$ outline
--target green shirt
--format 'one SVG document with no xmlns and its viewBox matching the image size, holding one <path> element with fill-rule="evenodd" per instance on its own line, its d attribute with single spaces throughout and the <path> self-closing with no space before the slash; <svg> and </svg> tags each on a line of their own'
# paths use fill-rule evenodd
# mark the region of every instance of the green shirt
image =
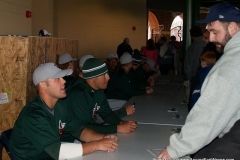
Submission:
<svg viewBox="0 0 240 160">
<path fill-rule="evenodd" d="M 93 90 L 84 80 L 80 79 L 69 89 L 67 98 L 61 101 L 61 104 L 71 109 L 73 115 L 75 120 L 75 124 L 78 124 L 79 127 L 82 126 L 93 129 L 94 130 L 101 133 L 116 133 L 117 131 L 117 126 L 120 122 L 121 120 L 110 108 L 104 93 L 103 90 Z M 103 122 L 102 124 L 97 123 L 96 118 L 98 116 L 102 118 Z"/>
<path fill-rule="evenodd" d="M 147 85 L 147 78 L 145 74 L 145 72 L 142 67 L 143 66 L 139 66 L 136 70 L 132 70 L 130 73 L 130 77 L 132 81 L 133 85 L 133 87 L 137 90 L 145 90 L 145 89 Z"/>
<path fill-rule="evenodd" d="M 129 100 L 131 97 L 140 95 L 145 94 L 145 89 L 139 89 L 135 87 L 132 81 L 131 75 L 130 73 L 128 74 L 124 73 L 121 69 L 118 73 L 114 74 L 110 80 L 109 81 L 108 86 L 106 92 L 107 98 L 110 99 L 114 99 Z"/>
<path fill-rule="evenodd" d="M 10 141 L 10 145 L 14 155 L 15 155 L 17 160 L 19 159 L 30 160 L 39 160 L 58 159 L 60 147 L 61 145 L 62 137 L 64 137 L 65 127 L 66 131 L 70 123 L 68 117 L 69 117 L 66 113 L 62 114 L 59 109 L 59 111 L 54 110 L 50 111 L 46 104 L 42 101 L 40 97 L 36 97 L 36 99 L 31 102 L 23 108 L 14 126 Z M 73 141 L 74 138 L 73 135 L 68 142 Z M 54 107 L 59 107 L 58 104 Z M 80 134 L 80 130 L 78 136 L 78 138 Z"/>
</svg>

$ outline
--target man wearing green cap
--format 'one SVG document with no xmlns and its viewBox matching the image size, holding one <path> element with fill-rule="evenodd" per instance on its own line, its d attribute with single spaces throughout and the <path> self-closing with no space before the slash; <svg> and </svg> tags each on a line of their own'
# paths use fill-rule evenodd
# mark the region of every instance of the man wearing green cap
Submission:
<svg viewBox="0 0 240 160">
<path fill-rule="evenodd" d="M 80 126 L 84 126 L 92 129 L 98 132 L 103 133 L 129 133 L 135 131 L 137 124 L 133 121 L 122 121 L 110 108 L 104 93 L 104 89 L 106 89 L 108 83 L 109 77 L 107 68 L 106 64 L 99 60 L 95 58 L 89 58 L 84 64 L 82 70 L 83 75 L 83 79 L 79 79 L 71 88 L 66 99 L 62 101 L 62 104 L 71 108 L 72 112 L 75 117 L 76 123 Z"/>
<path fill-rule="evenodd" d="M 158 158 L 167 160 L 172 159 L 178 159 L 183 156 L 191 154 L 196 154 L 192 156 L 195 159 L 240 159 L 240 141 L 239 137 L 240 107 L 240 85 L 239 81 L 240 77 L 239 71 L 240 69 L 240 65 L 239 61 L 240 57 L 240 9 L 227 2 L 221 3 L 215 5 L 210 8 L 208 16 L 200 22 L 207 24 L 207 29 L 210 33 L 210 41 L 215 43 L 219 47 L 224 48 L 224 53 L 222 56 L 210 71 L 205 79 L 201 89 L 201 95 L 191 111 L 188 115 L 184 125 L 180 133 L 174 134 L 170 137 L 170 143 L 166 149 L 162 150 Z"/>
<path fill-rule="evenodd" d="M 24 107 L 15 124 L 11 135 L 10 142 L 11 153 L 15 158 L 17 160 L 23 159 L 40 160 L 47 160 L 51 159 L 58 160 L 77 158 L 79 159 L 82 155 L 99 150 L 106 151 L 114 151 L 117 147 L 116 137 L 106 137 L 91 130 L 78 128 L 74 130 L 68 130 L 73 128 L 68 125 L 71 125 L 71 118 L 64 113 L 57 112 L 56 108 L 61 107 L 57 102 L 59 98 L 63 98 L 66 96 L 65 89 L 65 81 L 62 77 L 72 74 L 72 70 L 70 69 L 64 70 L 58 69 L 54 63 L 46 63 L 38 66 L 33 73 L 33 81 L 37 88 L 39 95 L 31 102 Z M 71 133 L 73 137 L 71 141 L 63 141 L 66 132 Z M 80 139 L 89 143 L 73 143 L 73 139 Z"/>
</svg>

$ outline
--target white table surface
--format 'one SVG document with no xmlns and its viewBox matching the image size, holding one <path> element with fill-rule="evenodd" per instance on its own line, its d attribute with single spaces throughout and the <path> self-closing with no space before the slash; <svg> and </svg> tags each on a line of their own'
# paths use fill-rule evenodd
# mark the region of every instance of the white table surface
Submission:
<svg viewBox="0 0 240 160">
<path fill-rule="evenodd" d="M 164 147 L 169 141 L 169 137 L 172 133 L 172 128 L 174 127 L 168 126 L 146 125 L 139 125 L 136 131 L 136 132 L 129 134 L 122 134 L 118 135 L 119 139 L 119 147 L 117 151 L 111 153 L 103 152 L 98 152 L 88 155 L 83 158 L 85 160 L 151 160 L 156 157 L 150 153 L 148 152 L 155 151 L 157 157 L 158 151 L 155 149 L 160 149 Z"/>
<path fill-rule="evenodd" d="M 173 131 L 174 128 L 179 128 L 180 125 L 183 125 L 187 114 L 187 110 L 186 106 L 182 105 L 181 102 L 184 96 L 183 86 L 179 83 L 170 82 L 167 80 L 159 81 L 155 89 L 155 94 L 148 96 L 144 95 L 144 96 L 133 97 L 129 102 L 135 102 L 136 107 L 136 111 L 135 115 L 125 118 L 129 120 L 134 120 L 140 123 L 137 129 L 134 133 L 128 134 L 118 134 L 119 142 L 119 146 L 117 151 L 111 153 L 103 152 L 97 152 L 83 157 L 83 160 L 151 160 L 155 158 L 158 154 L 161 148 L 167 147 L 165 146 L 169 144 L 169 138 Z M 169 112 L 167 111 L 172 108 L 176 108 L 177 112 Z M 180 118 L 176 118 L 176 114 L 180 114 Z"/>
</svg>

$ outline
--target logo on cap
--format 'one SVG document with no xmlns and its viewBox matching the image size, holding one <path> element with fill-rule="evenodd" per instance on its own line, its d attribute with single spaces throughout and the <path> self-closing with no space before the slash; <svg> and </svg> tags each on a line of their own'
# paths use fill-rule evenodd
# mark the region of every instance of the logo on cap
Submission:
<svg viewBox="0 0 240 160">
<path fill-rule="evenodd" d="M 222 19 L 225 17 L 223 15 L 219 15 L 219 18 Z"/>
</svg>

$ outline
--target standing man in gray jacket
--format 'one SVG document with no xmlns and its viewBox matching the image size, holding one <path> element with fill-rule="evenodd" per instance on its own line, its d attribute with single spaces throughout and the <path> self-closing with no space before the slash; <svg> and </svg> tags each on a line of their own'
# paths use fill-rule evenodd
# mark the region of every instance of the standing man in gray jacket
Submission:
<svg viewBox="0 0 240 160">
<path fill-rule="evenodd" d="M 210 41 L 215 42 L 217 46 L 224 47 L 224 54 L 210 71 L 203 84 L 201 90 L 201 95 L 193 108 L 188 115 L 184 126 L 179 134 L 173 134 L 170 138 L 170 144 L 163 150 L 159 153 L 159 159 L 169 160 L 178 158 L 196 153 L 198 155 L 198 151 L 210 145 L 216 140 L 224 140 L 225 138 L 232 130 L 230 130 L 233 126 L 240 118 L 240 73 L 239 75 L 240 65 L 239 61 L 240 57 L 240 10 L 236 7 L 226 2 L 212 6 L 208 15 L 205 19 L 200 22 L 207 23 L 207 29 L 210 33 Z M 215 150 L 218 155 L 229 158 L 239 159 L 240 155 L 239 149 L 235 154 L 234 146 L 239 146 L 239 144 L 231 146 L 234 148 L 230 150 L 227 156 L 223 150 Z M 204 158 L 209 156 L 207 153 L 202 156 L 197 156 L 199 158 Z M 214 154 L 209 158 L 215 158 Z M 219 145 L 224 145 L 224 143 L 220 143 Z"/>
</svg>

